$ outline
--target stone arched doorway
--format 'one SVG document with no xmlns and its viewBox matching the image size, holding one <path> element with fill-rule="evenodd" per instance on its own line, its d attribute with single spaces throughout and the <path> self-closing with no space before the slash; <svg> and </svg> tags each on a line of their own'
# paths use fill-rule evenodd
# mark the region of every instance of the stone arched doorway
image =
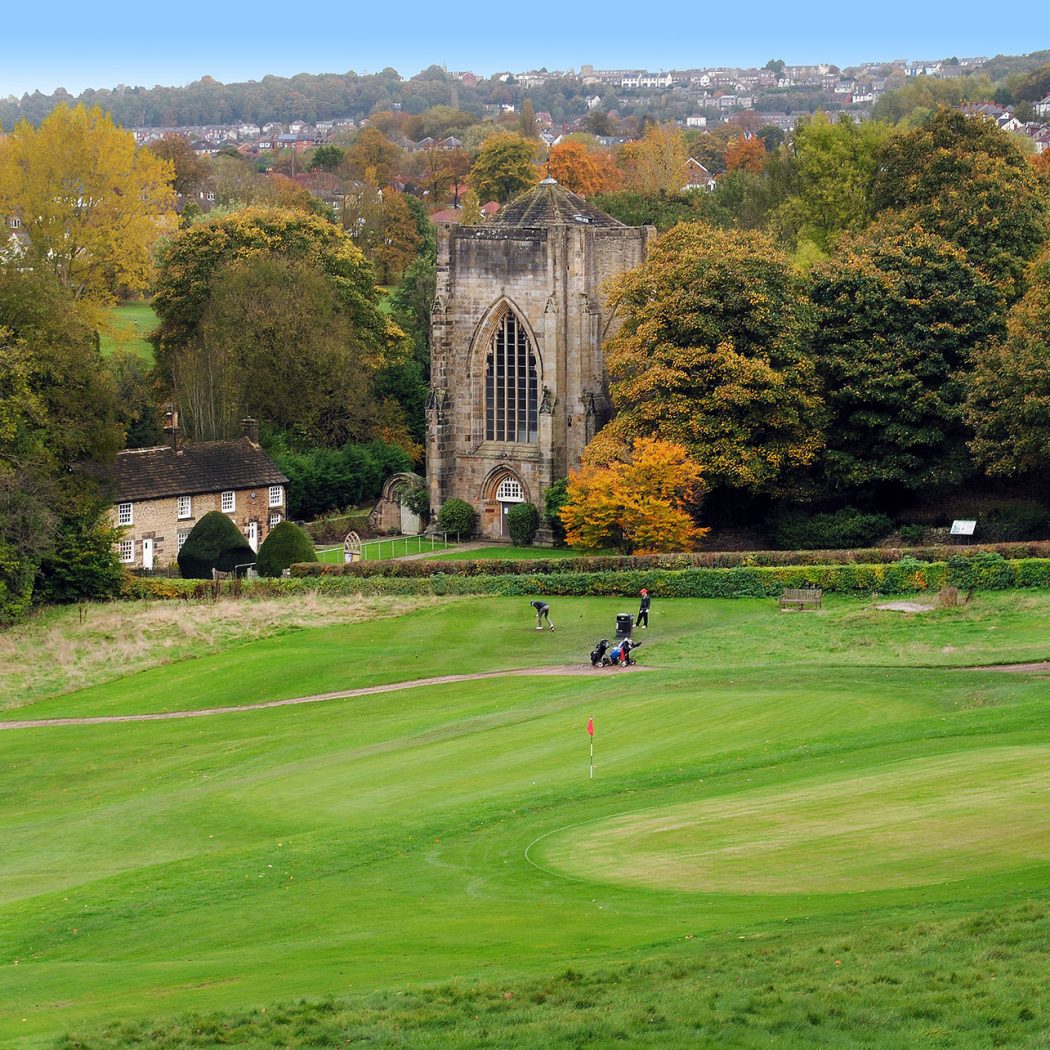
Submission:
<svg viewBox="0 0 1050 1050">
<path fill-rule="evenodd" d="M 482 500 L 481 531 L 484 538 L 509 540 L 510 535 L 507 520 L 507 513 L 516 505 L 530 501 L 527 488 L 518 474 L 510 467 L 500 466 L 490 474 L 483 487 Z"/>
<path fill-rule="evenodd" d="M 384 485 L 381 497 L 372 515 L 371 523 L 377 532 L 386 533 L 399 533 L 405 535 L 416 535 L 421 531 L 422 525 L 419 515 L 412 511 L 402 500 L 407 493 L 423 485 L 423 479 L 414 473 L 399 473 L 391 476 Z"/>
</svg>

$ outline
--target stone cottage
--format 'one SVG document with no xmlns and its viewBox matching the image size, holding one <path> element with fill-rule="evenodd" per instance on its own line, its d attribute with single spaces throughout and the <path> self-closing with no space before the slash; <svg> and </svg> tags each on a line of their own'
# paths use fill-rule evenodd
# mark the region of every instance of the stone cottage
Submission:
<svg viewBox="0 0 1050 1050">
<path fill-rule="evenodd" d="M 616 323 L 605 301 L 604 286 L 609 279 L 644 262 L 653 227 L 628 227 L 548 178 L 515 199 L 483 226 L 447 228 L 438 240 L 437 289 L 432 318 L 431 391 L 428 403 L 428 482 L 434 510 L 453 497 L 464 499 L 478 510 L 481 535 L 495 539 L 507 536 L 506 512 L 518 502 L 531 502 L 542 509 L 543 490 L 578 466 L 585 446 L 609 416 L 608 384 L 601 347 Z"/>
<path fill-rule="evenodd" d="M 110 469 L 111 522 L 125 530 L 118 544 L 119 560 L 130 568 L 152 569 L 171 565 L 194 524 L 208 511 L 220 511 L 230 516 L 256 552 L 271 528 L 285 518 L 287 478 L 272 462 L 259 445 L 255 422 L 246 420 L 243 438 L 181 445 L 175 428 L 171 445 L 121 451 Z"/>
</svg>

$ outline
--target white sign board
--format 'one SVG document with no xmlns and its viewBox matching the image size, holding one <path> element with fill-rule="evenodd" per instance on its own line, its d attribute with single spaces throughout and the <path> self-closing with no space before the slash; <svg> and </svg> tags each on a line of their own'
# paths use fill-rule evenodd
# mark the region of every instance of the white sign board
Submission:
<svg viewBox="0 0 1050 1050">
<path fill-rule="evenodd" d="M 950 530 L 950 535 L 969 536 L 973 536 L 976 525 L 976 520 L 954 520 Z"/>
</svg>

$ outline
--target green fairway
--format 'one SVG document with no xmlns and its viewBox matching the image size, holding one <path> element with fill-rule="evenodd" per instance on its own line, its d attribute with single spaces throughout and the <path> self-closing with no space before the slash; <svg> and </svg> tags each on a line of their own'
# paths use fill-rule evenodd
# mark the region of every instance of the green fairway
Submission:
<svg viewBox="0 0 1050 1050">
<path fill-rule="evenodd" d="M 832 597 L 821 613 L 778 614 L 775 601 L 657 601 L 639 658 L 647 670 L 591 672 L 586 655 L 599 636 L 609 637 L 622 599 L 554 599 L 555 632 L 537 632 L 526 599 L 452 599 L 382 620 L 289 629 L 123 676 L 116 659 L 109 678 L 86 688 L 12 704 L 1 717 L 25 719 L 205 710 L 446 675 L 553 666 L 561 673 L 463 681 L 286 707 L 172 720 L 0 730 L 0 1047 L 42 1047 L 75 1030 L 68 1047 L 379 1045 L 452 1047 L 703 1046 L 1043 1046 L 1050 866 L 1049 676 L 968 671 L 973 665 L 1046 659 L 1050 594 L 981 594 L 973 604 L 913 616 L 877 611 L 864 601 Z M 595 718 L 595 778 L 589 779 L 587 719 Z M 171 1018 L 190 1010 L 210 1016 L 178 1025 Z"/>
<path fill-rule="evenodd" d="M 129 301 L 118 304 L 113 310 L 114 334 L 104 334 L 101 338 L 101 351 L 106 357 L 117 349 L 125 349 L 138 355 L 152 365 L 154 361 L 154 352 L 153 347 L 146 337 L 157 325 L 157 317 L 149 303 L 142 301 Z"/>
</svg>

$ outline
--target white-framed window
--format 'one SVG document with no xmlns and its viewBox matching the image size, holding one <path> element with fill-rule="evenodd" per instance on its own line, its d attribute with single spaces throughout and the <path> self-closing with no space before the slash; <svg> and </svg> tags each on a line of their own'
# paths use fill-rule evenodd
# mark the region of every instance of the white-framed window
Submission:
<svg viewBox="0 0 1050 1050">
<path fill-rule="evenodd" d="M 9 220 L 9 226 L 13 229 L 19 229 L 22 225 L 21 219 L 17 217 L 11 217 Z"/>
<path fill-rule="evenodd" d="M 177 549 L 181 550 L 185 542 L 189 535 L 189 531 L 181 530 L 177 534 Z"/>
<path fill-rule="evenodd" d="M 276 512 L 269 515 L 269 528 L 273 528 L 283 520 L 281 514 Z"/>
<path fill-rule="evenodd" d="M 133 525 L 133 502 L 123 502 L 117 504 L 117 524 L 121 526 Z"/>
<path fill-rule="evenodd" d="M 282 485 L 270 485 L 268 492 L 268 503 L 269 507 L 278 507 L 283 505 L 284 501 L 284 491 Z"/>
<path fill-rule="evenodd" d="M 523 502 L 524 498 L 521 484 L 518 480 L 511 478 L 505 478 L 500 483 L 498 487 L 496 497 L 498 501 L 505 502 Z"/>
<path fill-rule="evenodd" d="M 225 513 L 231 513 L 235 511 L 236 507 L 235 492 L 231 490 L 222 492 L 221 497 L 221 510 Z"/>
<path fill-rule="evenodd" d="M 177 499 L 177 518 L 180 520 L 192 518 L 192 497 L 188 496 L 179 496 Z"/>
<path fill-rule="evenodd" d="M 119 552 L 119 556 L 121 563 L 133 563 L 135 556 L 135 540 L 120 540 L 118 546 Z"/>
</svg>

